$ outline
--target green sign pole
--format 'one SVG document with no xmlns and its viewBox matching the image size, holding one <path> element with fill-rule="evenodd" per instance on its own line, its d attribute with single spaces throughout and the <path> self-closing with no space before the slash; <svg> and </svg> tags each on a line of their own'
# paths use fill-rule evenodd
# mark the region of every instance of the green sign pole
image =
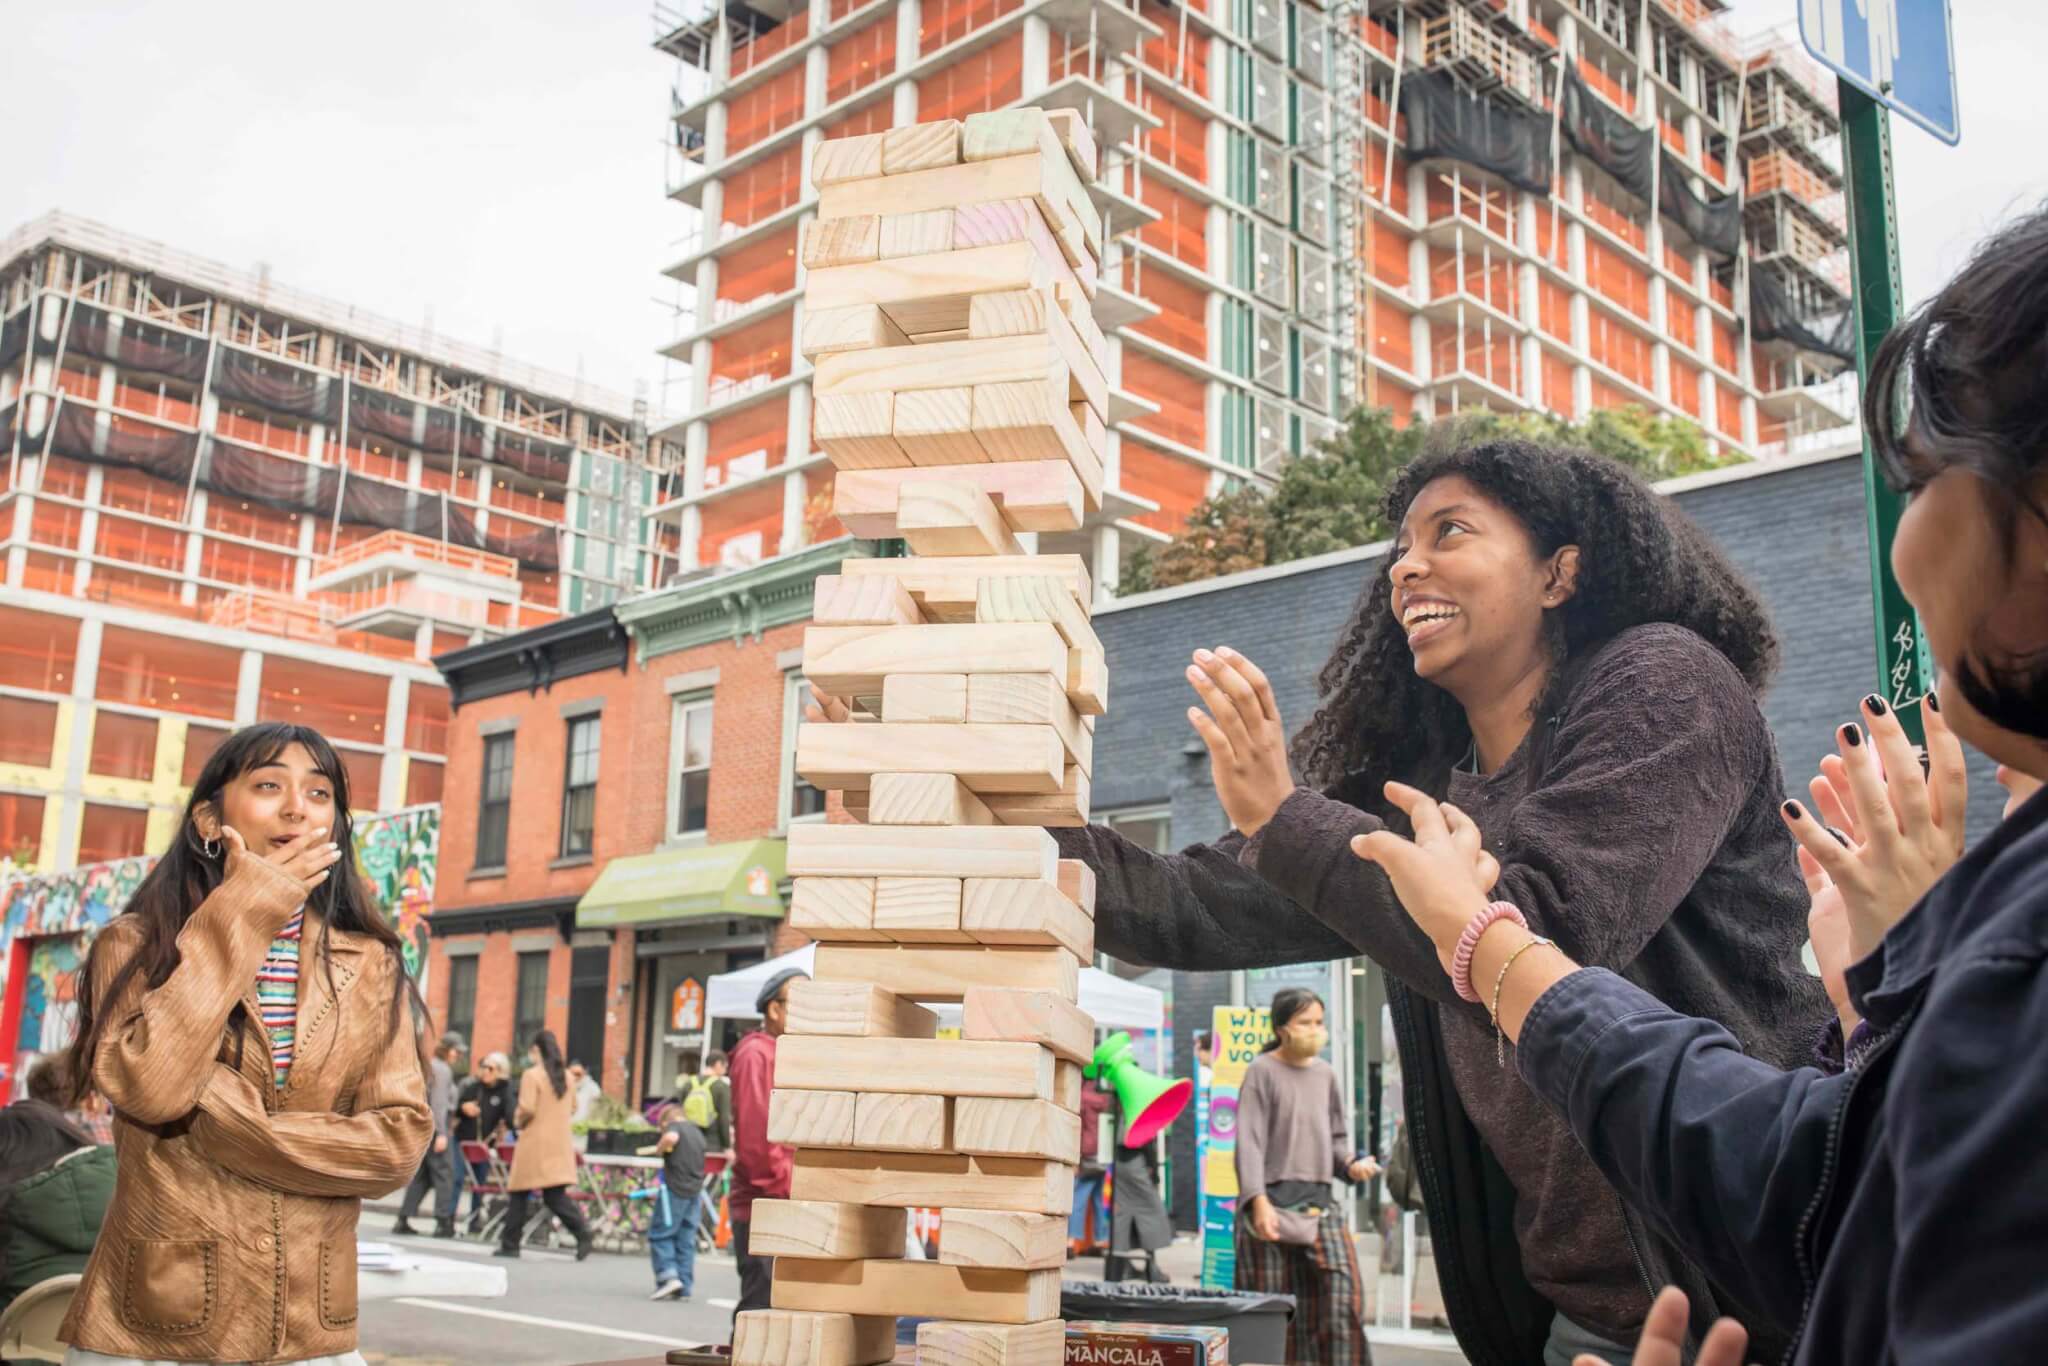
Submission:
<svg viewBox="0 0 2048 1366">
<path fill-rule="evenodd" d="M 1896 322 L 1902 293 L 1894 209 L 1888 112 L 1881 104 L 1847 83 L 1837 80 L 1843 137 L 1859 381 L 1867 383 L 1871 362 L 1882 339 Z M 1880 479 L 1868 433 L 1862 448 L 1879 683 L 1875 691 L 1893 706 L 1916 745 L 1923 741 L 1916 701 L 1933 686 L 1932 671 L 1918 621 L 1891 572 L 1891 548 L 1904 502 Z"/>
</svg>

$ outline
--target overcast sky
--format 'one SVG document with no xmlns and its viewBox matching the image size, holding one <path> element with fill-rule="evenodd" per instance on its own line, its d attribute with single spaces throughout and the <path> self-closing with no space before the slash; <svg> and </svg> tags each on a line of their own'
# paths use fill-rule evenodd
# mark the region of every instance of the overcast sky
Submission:
<svg viewBox="0 0 2048 1366">
<path fill-rule="evenodd" d="M 274 279 L 440 332 L 630 394 L 642 382 L 658 402 L 675 287 L 657 272 L 679 254 L 687 213 L 664 198 L 663 125 L 674 64 L 652 50 L 651 0 L 357 0 L 347 7 L 204 0 L 178 7 L 132 0 L 65 0 L 60 5 L 11 5 L 0 44 L 0 126 L 10 130 L 0 187 L 0 233 L 56 207 L 246 269 L 267 261 Z M 2048 48 L 2048 7 L 2039 0 L 1963 0 L 1955 5 L 1964 144 L 1955 150 L 1894 121 L 1906 292 L 1916 299 L 1940 285 L 1979 236 L 2014 206 L 2048 194 L 2040 57 Z M 1737 0 L 1745 27 L 1790 21 L 1797 0 Z"/>
</svg>

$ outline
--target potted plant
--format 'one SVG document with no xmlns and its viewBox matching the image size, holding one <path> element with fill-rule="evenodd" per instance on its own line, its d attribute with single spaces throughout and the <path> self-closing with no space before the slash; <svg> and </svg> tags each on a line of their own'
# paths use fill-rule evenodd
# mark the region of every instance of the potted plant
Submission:
<svg viewBox="0 0 2048 1366">
<path fill-rule="evenodd" d="M 644 1136 L 654 1131 L 653 1127 L 614 1097 L 606 1095 L 598 1098 L 587 1118 L 572 1124 L 572 1131 L 585 1137 L 585 1153 L 601 1155 L 629 1154 L 646 1141 Z"/>
</svg>

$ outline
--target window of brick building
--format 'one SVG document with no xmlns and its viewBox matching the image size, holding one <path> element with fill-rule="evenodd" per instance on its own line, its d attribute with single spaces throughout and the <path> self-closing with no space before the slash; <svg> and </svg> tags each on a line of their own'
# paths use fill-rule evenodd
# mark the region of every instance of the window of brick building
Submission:
<svg viewBox="0 0 2048 1366">
<path fill-rule="evenodd" d="M 803 718 L 803 709 L 809 695 L 809 689 L 800 671 L 793 671 L 786 675 L 784 711 L 782 796 L 780 824 L 786 825 L 794 821 L 822 818 L 826 808 L 825 793 L 798 775 L 795 762 L 797 729 Z"/>
<path fill-rule="evenodd" d="M 475 1011 L 479 962 L 476 956 L 451 957 L 448 961 L 449 990 L 444 1029 L 461 1035 L 466 1040 L 471 1039 L 474 1031 Z"/>
<path fill-rule="evenodd" d="M 158 724 L 155 718 L 135 716 L 99 709 L 94 718 L 88 770 L 93 775 L 130 779 L 148 780 L 153 773 Z"/>
<path fill-rule="evenodd" d="M 478 869 L 504 868 L 506 861 L 515 736 L 509 733 L 486 737 L 484 742 L 482 790 L 474 865 Z"/>
<path fill-rule="evenodd" d="M 98 700 L 229 720 L 234 719 L 241 658 L 239 651 L 170 636 L 109 626 L 103 632 L 96 692 Z"/>
<path fill-rule="evenodd" d="M 535 1035 L 546 1027 L 546 997 L 551 954 L 545 951 L 519 953 L 516 958 L 516 974 L 514 1040 L 513 1053 L 519 1067 L 523 1068 L 526 1050 L 531 1044 Z"/>
<path fill-rule="evenodd" d="M 408 761 L 405 800 L 407 807 L 441 802 L 443 793 L 445 764 L 434 761 L 413 758 Z"/>
<path fill-rule="evenodd" d="M 35 866 L 39 862 L 42 824 L 45 806 L 44 797 L 0 792 L 0 858 L 10 858 L 19 866 Z"/>
<path fill-rule="evenodd" d="M 711 772 L 713 701 L 708 695 L 676 699 L 672 723 L 672 766 L 676 775 L 671 791 L 670 831 L 672 836 L 703 834 L 708 825 L 708 795 Z"/>
<path fill-rule="evenodd" d="M 146 809 L 121 807 L 86 802 L 81 826 L 77 862 L 82 865 L 144 854 L 148 813 Z"/>
<path fill-rule="evenodd" d="M 0 762 L 43 768 L 52 767 L 58 707 L 56 703 L 0 695 Z"/>
<path fill-rule="evenodd" d="M 231 732 L 225 729 L 191 724 L 187 729 L 180 784 L 188 788 L 195 785 L 207 762 Z"/>
<path fill-rule="evenodd" d="M 568 726 L 559 854 L 564 858 L 592 854 L 601 729 L 601 716 L 592 715 L 572 719 Z"/>
</svg>

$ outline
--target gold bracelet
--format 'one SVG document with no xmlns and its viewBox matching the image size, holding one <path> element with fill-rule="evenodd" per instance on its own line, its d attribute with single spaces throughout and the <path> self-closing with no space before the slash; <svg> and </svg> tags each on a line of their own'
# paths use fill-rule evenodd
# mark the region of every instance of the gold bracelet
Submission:
<svg viewBox="0 0 2048 1366">
<path fill-rule="evenodd" d="M 1509 955 L 1498 974 L 1493 992 L 1490 1013 L 1496 1032 L 1496 1050 L 1497 1066 L 1505 1067 L 1505 1034 L 1499 1022 L 1500 1000 L 1505 980 L 1509 970 L 1520 956 L 1529 949 L 1539 945 L 1555 947 L 1553 940 L 1540 936 L 1533 936 Z"/>
</svg>

